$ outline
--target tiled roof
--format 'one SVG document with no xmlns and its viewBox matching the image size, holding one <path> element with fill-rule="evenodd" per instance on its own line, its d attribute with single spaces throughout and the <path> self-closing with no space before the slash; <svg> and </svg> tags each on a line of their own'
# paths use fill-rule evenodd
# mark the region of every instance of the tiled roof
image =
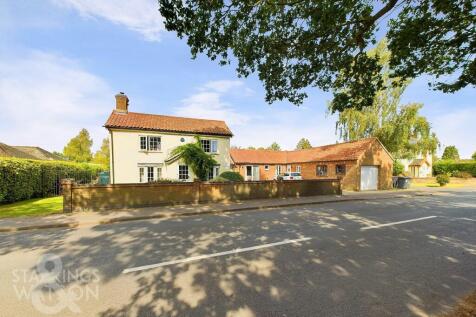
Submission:
<svg viewBox="0 0 476 317">
<path fill-rule="evenodd" d="M 0 143 L 0 157 L 13 157 L 26 159 L 45 160 L 60 160 L 61 158 L 56 155 L 45 150 L 39 147 L 31 146 L 13 146 L 7 145 L 3 143 Z"/>
<path fill-rule="evenodd" d="M 374 142 L 378 142 L 377 138 L 368 138 L 355 141 L 314 147 L 310 149 L 289 151 L 256 150 L 242 149 L 231 149 L 230 152 L 232 159 L 235 164 L 282 164 L 301 163 L 319 161 L 340 161 L 357 160 L 370 146 Z"/>
<path fill-rule="evenodd" d="M 113 111 L 105 124 L 106 128 L 134 129 L 143 130 L 149 130 L 169 132 L 179 132 L 197 134 L 213 135 L 232 136 L 232 133 L 224 121 L 188 118 L 160 115 L 138 113 L 132 112 L 124 113 L 120 113 Z"/>
</svg>

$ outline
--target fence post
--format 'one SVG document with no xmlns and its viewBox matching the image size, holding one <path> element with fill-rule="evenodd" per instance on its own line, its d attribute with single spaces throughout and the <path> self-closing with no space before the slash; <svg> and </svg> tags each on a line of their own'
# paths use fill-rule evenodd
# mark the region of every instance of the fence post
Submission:
<svg viewBox="0 0 476 317">
<path fill-rule="evenodd" d="M 70 178 L 66 179 L 62 179 L 61 182 L 63 198 L 63 213 L 70 213 L 73 211 L 72 202 L 72 187 L 74 183 L 74 179 Z"/>
</svg>

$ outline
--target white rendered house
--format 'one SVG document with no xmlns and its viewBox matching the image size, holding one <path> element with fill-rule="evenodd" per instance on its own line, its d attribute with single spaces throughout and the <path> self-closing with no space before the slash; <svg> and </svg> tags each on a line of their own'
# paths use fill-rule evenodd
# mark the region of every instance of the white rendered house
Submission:
<svg viewBox="0 0 476 317">
<path fill-rule="evenodd" d="M 210 172 L 209 179 L 214 178 L 224 171 L 230 170 L 230 140 L 232 133 L 224 121 L 199 119 L 129 112 L 129 99 L 124 93 L 120 93 L 116 96 L 116 106 L 104 126 L 109 131 L 110 145 L 110 180 L 112 184 L 129 183 L 143 183 L 156 181 L 162 179 L 168 179 L 184 181 L 193 181 L 195 177 L 191 169 L 178 158 L 171 155 L 172 150 L 178 146 L 187 143 L 196 142 L 196 137 L 198 136 L 204 150 L 212 155 L 218 164 Z"/>
</svg>

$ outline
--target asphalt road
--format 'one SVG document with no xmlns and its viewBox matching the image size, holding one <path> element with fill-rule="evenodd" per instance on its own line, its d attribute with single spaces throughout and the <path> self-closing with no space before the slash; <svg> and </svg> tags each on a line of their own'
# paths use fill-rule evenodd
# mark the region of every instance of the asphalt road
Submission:
<svg viewBox="0 0 476 317">
<path fill-rule="evenodd" d="M 87 228 L 42 230 L 0 235 L 0 316 L 257 316 L 262 317 L 297 316 L 424 316 L 441 313 L 454 304 L 457 299 L 476 288 L 476 191 L 450 191 L 437 193 L 432 197 L 339 203 L 217 215 L 208 215 L 162 220 L 135 221 Z"/>
</svg>

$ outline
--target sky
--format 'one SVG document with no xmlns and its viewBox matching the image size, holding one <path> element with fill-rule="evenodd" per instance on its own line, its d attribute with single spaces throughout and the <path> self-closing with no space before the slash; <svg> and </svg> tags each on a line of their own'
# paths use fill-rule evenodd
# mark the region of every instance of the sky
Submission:
<svg viewBox="0 0 476 317">
<path fill-rule="evenodd" d="M 12 145 L 36 145 L 51 151 L 61 151 L 66 143 L 84 127 L 89 131 L 94 141 L 93 148 L 98 149 L 107 132 L 103 126 L 115 104 L 114 95 L 121 90 L 130 98 L 129 111 L 225 120 L 233 132 L 232 146 L 268 146 L 275 141 L 284 149 L 293 149 L 301 137 L 308 138 L 313 146 L 335 143 L 338 139 L 335 128 L 336 116 L 327 114 L 327 104 L 332 95 L 314 88 L 308 89 L 309 98 L 299 107 L 287 102 L 265 103 L 263 85 L 254 74 L 247 78 L 238 78 L 233 66 L 221 66 L 202 55 L 193 60 L 185 40 L 178 39 L 174 33 L 165 31 L 155 0 L 15 0 L 0 0 L 0 142 Z M 451 95 L 430 90 L 427 85 L 428 77 L 416 79 L 406 91 L 402 99 L 403 103 L 415 102 L 424 103 L 422 114 L 428 118 L 441 143 L 440 155 L 445 145 L 456 145 L 462 157 L 470 157 L 476 150 L 476 88 L 467 88 Z"/>
</svg>

